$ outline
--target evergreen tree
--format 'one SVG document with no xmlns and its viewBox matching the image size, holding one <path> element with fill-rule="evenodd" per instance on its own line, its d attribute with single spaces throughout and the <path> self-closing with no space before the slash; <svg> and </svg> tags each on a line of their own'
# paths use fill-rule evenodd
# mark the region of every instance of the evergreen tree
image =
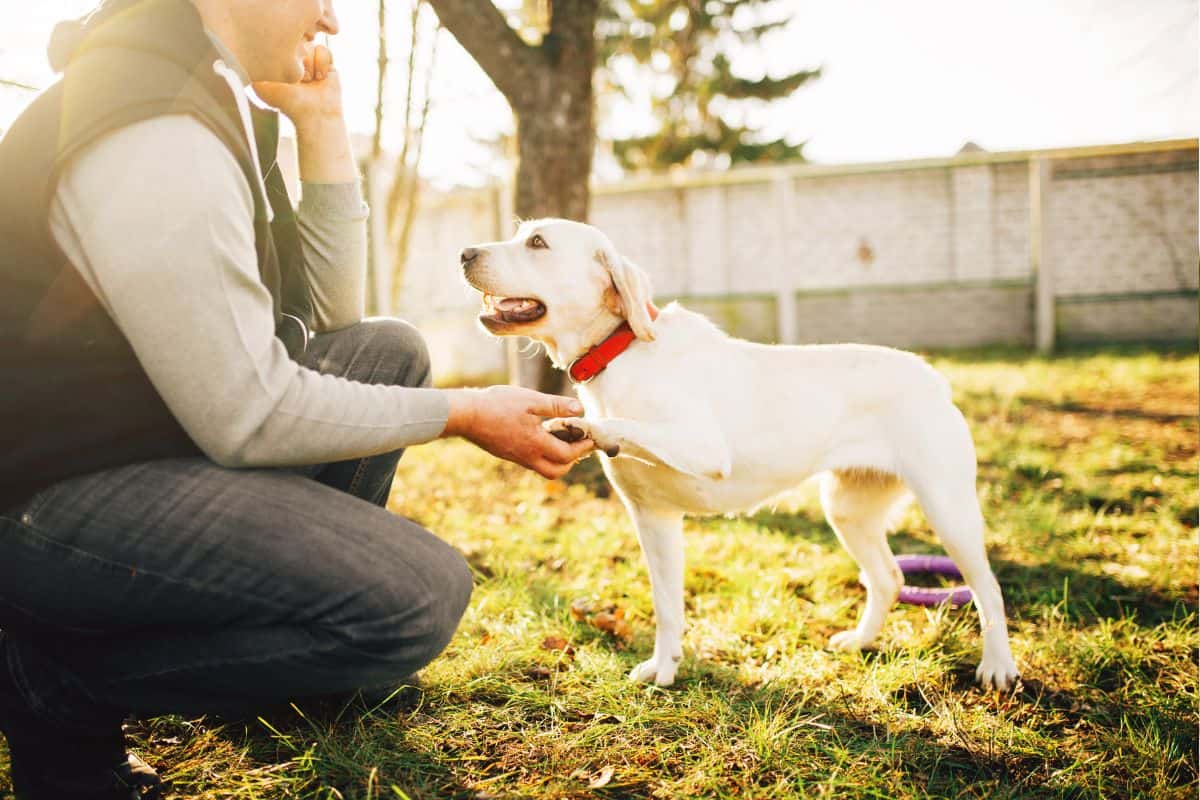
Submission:
<svg viewBox="0 0 1200 800">
<path fill-rule="evenodd" d="M 640 66 L 633 81 L 658 88 L 650 100 L 660 129 L 651 135 L 614 140 L 614 154 L 625 169 L 661 169 L 672 165 L 695 163 L 697 153 L 715 159 L 724 154 L 732 164 L 802 159 L 802 143 L 792 145 L 785 139 L 764 139 L 759 131 L 739 121 L 746 102 L 768 102 L 785 98 L 820 74 L 820 70 L 803 70 L 788 75 L 750 80 L 733 74 L 727 53 L 733 44 L 756 45 L 768 34 L 789 24 L 793 14 L 782 10 L 780 0 L 610 0 L 602 6 L 597 28 L 598 47 L 603 76 L 609 85 L 629 97 L 631 93 L 614 68 L 619 57 L 632 57 Z M 655 73 L 667 72 L 668 81 L 652 80 Z"/>
</svg>

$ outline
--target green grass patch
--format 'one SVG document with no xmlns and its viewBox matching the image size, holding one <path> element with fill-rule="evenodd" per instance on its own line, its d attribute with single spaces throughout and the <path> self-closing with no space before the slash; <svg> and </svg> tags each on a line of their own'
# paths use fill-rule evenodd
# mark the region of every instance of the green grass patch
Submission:
<svg viewBox="0 0 1200 800">
<path fill-rule="evenodd" d="M 412 450 L 401 464 L 390 507 L 426 525 L 466 554 L 478 577 L 472 604 L 447 652 L 425 670 L 419 701 L 403 712 L 315 716 L 298 707 L 244 725 L 168 716 L 131 725 L 134 743 L 189 798 L 804 798 L 808 797 L 1195 798 L 1197 789 L 1197 355 L 1193 350 L 1090 349 L 1044 359 L 1011 349 L 931 356 L 952 383 L 976 438 L 990 558 L 1006 594 L 1014 650 L 1024 680 L 1009 694 L 983 692 L 971 682 L 981 644 L 974 611 L 898 607 L 888 619 L 878 651 L 841 655 L 822 649 L 832 633 L 853 625 L 864 598 L 855 567 L 825 524 L 812 485 L 749 517 L 689 520 L 686 653 L 677 685 L 666 690 L 629 683 L 625 674 L 652 649 L 653 621 L 648 579 L 630 522 L 591 461 L 580 465 L 566 482 L 548 482 L 454 440 Z M 916 507 L 891 537 L 897 552 L 936 552 L 939 545 Z M 619 607 L 630 630 L 620 637 L 577 618 L 570 606 L 579 599 Z M 563 639 L 570 649 L 542 647 L 546 639 Z"/>
</svg>

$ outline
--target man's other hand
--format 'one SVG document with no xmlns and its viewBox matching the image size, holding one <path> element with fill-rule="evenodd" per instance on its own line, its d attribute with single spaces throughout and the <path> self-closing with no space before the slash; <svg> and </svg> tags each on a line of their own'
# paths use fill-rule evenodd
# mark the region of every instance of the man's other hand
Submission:
<svg viewBox="0 0 1200 800">
<path fill-rule="evenodd" d="M 542 418 L 578 416 L 584 412 L 577 400 L 516 387 L 494 386 L 483 390 L 449 390 L 450 412 L 443 436 L 462 436 L 491 454 L 533 470 L 550 479 L 561 478 L 576 461 L 593 450 L 594 444 L 589 438 L 571 444 L 560 440 L 544 429 Z"/>
</svg>

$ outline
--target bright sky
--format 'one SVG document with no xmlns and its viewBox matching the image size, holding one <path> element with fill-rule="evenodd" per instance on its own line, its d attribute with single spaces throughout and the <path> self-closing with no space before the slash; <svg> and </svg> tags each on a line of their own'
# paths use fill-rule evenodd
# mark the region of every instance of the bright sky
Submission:
<svg viewBox="0 0 1200 800">
<path fill-rule="evenodd" d="M 775 134 L 806 141 L 809 159 L 825 163 L 885 160 L 950 155 L 969 139 L 992 151 L 1197 136 L 1200 131 L 1200 43 L 1198 0 L 914 0 L 778 0 L 796 9 L 794 24 L 767 40 L 761 51 L 736 54 L 734 68 L 749 77 L 822 65 L 823 78 L 752 118 Z M 512 129 L 507 105 L 467 55 L 445 34 L 438 49 L 432 94 L 434 98 L 422 172 L 440 183 L 481 183 L 495 166 L 489 149 L 478 141 Z M 0 77 L 42 87 L 54 80 L 43 53 L 53 22 L 87 12 L 94 0 L 0 0 Z M 346 106 L 352 129 L 368 134 L 374 123 L 376 0 L 335 0 L 343 32 L 331 42 L 346 89 Z M 389 100 L 394 113 L 385 129 L 385 145 L 398 150 L 403 127 L 395 121 L 403 102 L 408 13 L 406 0 L 391 0 Z M 0 86 L 0 128 L 6 127 L 33 95 L 29 92 Z M 647 124 L 636 112 L 626 110 L 603 125 L 600 132 L 629 132 Z"/>
</svg>

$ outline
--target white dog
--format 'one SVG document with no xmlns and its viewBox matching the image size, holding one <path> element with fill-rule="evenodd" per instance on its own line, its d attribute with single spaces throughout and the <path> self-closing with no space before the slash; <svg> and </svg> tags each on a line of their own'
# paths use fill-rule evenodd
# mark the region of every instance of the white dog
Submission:
<svg viewBox="0 0 1200 800">
<path fill-rule="evenodd" d="M 1005 689 L 1019 676 L 1009 645 L 1002 594 L 985 555 L 982 518 L 976 494 L 976 459 L 970 432 L 944 378 L 916 355 L 874 345 L 767 346 L 730 338 L 702 316 L 673 303 L 658 313 L 651 303 L 650 279 L 594 227 L 564 220 L 537 220 L 523 223 L 513 239 L 463 249 L 461 259 L 467 283 L 483 294 L 482 324 L 492 335 L 524 335 L 542 343 L 556 366 L 574 373 L 585 417 L 548 420 L 546 426 L 562 438 L 591 438 L 600 450 L 604 469 L 631 514 L 649 567 L 657 626 L 653 657 L 633 669 L 630 678 L 670 686 L 681 658 L 684 621 L 683 518 L 686 513 L 711 514 L 750 509 L 822 472 L 820 497 L 830 525 L 861 568 L 868 601 L 856 628 L 832 636 L 831 648 L 853 651 L 873 644 L 904 582 L 885 537 L 890 523 L 914 493 L 947 551 L 973 591 L 983 632 L 983 658 L 975 674 L 980 684 Z"/>
</svg>

